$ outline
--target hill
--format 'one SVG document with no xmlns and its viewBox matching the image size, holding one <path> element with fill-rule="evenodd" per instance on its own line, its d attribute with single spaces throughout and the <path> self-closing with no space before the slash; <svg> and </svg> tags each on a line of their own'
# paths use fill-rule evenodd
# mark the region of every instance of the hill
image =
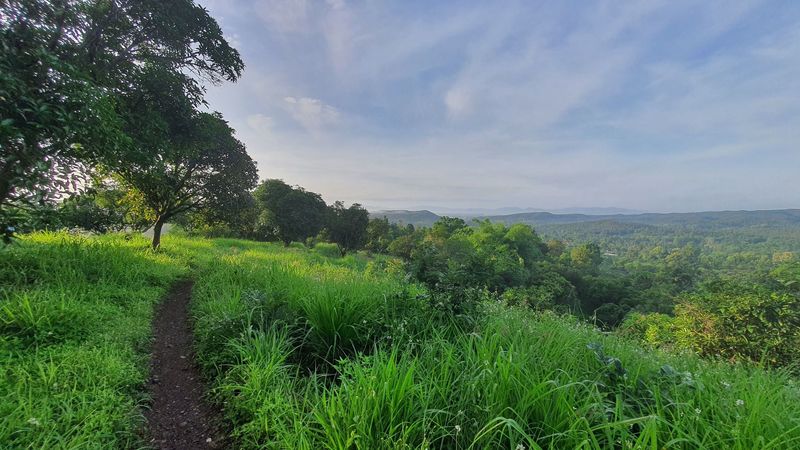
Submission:
<svg viewBox="0 0 800 450">
<path fill-rule="evenodd" d="M 749 227 L 800 228 L 800 209 L 785 209 L 783 210 L 736 211 L 720 211 L 677 213 L 610 214 L 597 215 L 583 214 L 559 214 L 548 212 L 530 212 L 476 217 L 479 219 L 486 219 L 507 224 L 522 223 L 533 225 L 568 224 L 592 222 L 639 224 L 661 226 L 676 226 L 702 230 Z M 417 226 L 431 226 L 440 216 L 430 211 L 391 210 L 372 213 L 373 217 L 385 217 L 394 223 L 413 224 Z"/>
<path fill-rule="evenodd" d="M 413 225 L 416 227 L 425 226 L 429 226 L 436 222 L 440 216 L 428 210 L 413 211 L 407 210 L 386 210 L 370 213 L 370 218 L 387 218 L 391 223 L 395 223 L 403 225 Z"/>
</svg>

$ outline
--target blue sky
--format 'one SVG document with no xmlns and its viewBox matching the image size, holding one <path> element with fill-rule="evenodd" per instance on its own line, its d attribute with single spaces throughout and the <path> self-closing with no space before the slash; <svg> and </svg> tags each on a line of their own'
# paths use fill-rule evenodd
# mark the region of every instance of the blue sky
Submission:
<svg viewBox="0 0 800 450">
<path fill-rule="evenodd" d="M 226 35 L 242 54 L 247 66 L 240 82 L 208 88 L 209 105 L 226 116 L 257 161 L 261 178 L 279 178 L 323 194 L 327 201 L 359 202 L 371 208 L 414 208 L 425 204 L 454 208 L 611 206 L 652 211 L 800 208 L 800 1 L 501 1 L 199 0 L 219 21 Z"/>
</svg>

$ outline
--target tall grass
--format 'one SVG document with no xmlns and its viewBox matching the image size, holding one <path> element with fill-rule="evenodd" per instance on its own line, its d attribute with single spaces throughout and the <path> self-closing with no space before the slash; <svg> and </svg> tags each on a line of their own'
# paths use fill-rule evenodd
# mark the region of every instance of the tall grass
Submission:
<svg viewBox="0 0 800 450">
<path fill-rule="evenodd" d="M 143 399 L 141 389 L 147 376 L 146 360 L 153 306 L 171 282 L 187 272 L 187 267 L 174 257 L 149 252 L 146 239 L 137 238 L 125 239 L 121 236 L 90 238 L 60 234 L 37 234 L 25 237 L 15 244 L 0 251 L 0 448 L 121 448 L 139 445 L 138 429 L 142 421 L 139 407 Z"/>
<path fill-rule="evenodd" d="M 400 281 L 388 265 L 320 258 L 316 252 L 249 243 L 201 270 L 196 287 L 195 322 L 209 375 L 216 379 L 216 399 L 226 407 L 240 447 L 360 449 L 396 448 L 494 449 L 629 448 L 794 448 L 800 445 L 800 392 L 791 374 L 703 360 L 691 355 L 674 355 L 644 350 L 634 343 L 602 333 L 571 318 L 496 305 L 484 305 L 475 326 L 468 329 L 424 300 L 422 289 Z"/>
<path fill-rule="evenodd" d="M 404 281 L 397 261 L 360 255 L 330 258 L 315 250 L 224 239 L 206 240 L 167 236 L 159 254 L 149 251 L 145 239 L 116 237 L 84 238 L 40 233 L 3 252 L 0 271 L 0 448 L 121 448 L 137 446 L 153 305 L 172 281 L 190 272 L 196 279 L 192 308 L 197 357 L 212 386 L 210 397 L 221 405 L 237 448 L 312 449 L 565 449 L 685 448 L 690 449 L 788 449 L 800 447 L 800 386 L 790 373 L 644 349 L 620 337 L 606 335 L 572 318 L 493 304 L 482 304 L 471 321 L 455 318 L 428 298 L 424 289 Z"/>
</svg>

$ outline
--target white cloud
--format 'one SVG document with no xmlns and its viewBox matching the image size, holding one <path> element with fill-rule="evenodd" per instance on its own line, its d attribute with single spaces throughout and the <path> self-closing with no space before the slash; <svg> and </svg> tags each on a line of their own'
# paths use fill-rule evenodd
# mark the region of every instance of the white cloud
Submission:
<svg viewBox="0 0 800 450">
<path fill-rule="evenodd" d="M 269 30 L 284 33 L 308 31 L 309 21 L 309 4 L 308 0 L 258 0 L 254 5 L 255 12 L 265 23 L 269 28 Z"/>
<path fill-rule="evenodd" d="M 284 98 L 285 105 L 290 115 L 306 129 L 313 132 L 318 131 L 327 126 L 337 123 L 340 117 L 339 111 L 335 108 L 326 104 L 319 99 L 304 97 L 299 98 L 288 96 Z"/>
<path fill-rule="evenodd" d="M 247 117 L 246 120 L 247 125 L 254 131 L 263 133 L 267 133 L 271 132 L 274 126 L 274 120 L 270 117 L 263 114 L 254 114 Z"/>
<path fill-rule="evenodd" d="M 337 199 L 401 207 L 417 204 L 554 207 L 597 205 L 657 210 L 796 205 L 792 174 L 800 165 L 797 149 L 800 107 L 800 31 L 800 9 L 726 0 L 650 0 L 641 2 L 589 1 L 579 7 L 559 2 L 504 1 L 502 7 L 486 2 L 347 2 L 343 0 L 199 0 L 216 4 L 245 3 L 236 16 L 224 17 L 244 42 L 247 69 L 240 83 L 210 89 L 209 100 L 240 128 L 265 177 L 281 177 Z"/>
<path fill-rule="evenodd" d="M 445 93 L 444 101 L 450 115 L 456 117 L 468 113 L 471 109 L 471 98 L 469 93 L 463 88 L 456 86 L 454 86 Z"/>
</svg>

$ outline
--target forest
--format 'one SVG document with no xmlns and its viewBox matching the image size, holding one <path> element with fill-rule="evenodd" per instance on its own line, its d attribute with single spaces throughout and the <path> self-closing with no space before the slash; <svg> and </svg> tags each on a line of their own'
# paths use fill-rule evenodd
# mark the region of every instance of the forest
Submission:
<svg viewBox="0 0 800 450">
<path fill-rule="evenodd" d="M 208 86 L 238 81 L 246 66 L 209 11 L 193 1 L 12 0 L 0 3 L 0 325 L 0 448 L 174 448 L 155 436 L 160 426 L 148 411 L 161 409 L 154 369 L 160 363 L 157 318 L 180 283 L 188 283 L 186 327 L 192 337 L 183 355 L 204 387 L 196 400 L 211 407 L 215 431 L 179 426 L 209 448 L 389 449 L 687 448 L 788 449 L 800 445 L 800 216 L 798 210 L 588 216 L 542 213 L 460 218 L 417 212 L 372 213 L 358 203 L 326 202 L 323 195 L 281 179 L 263 177 L 228 121 L 205 100 Z"/>
</svg>

